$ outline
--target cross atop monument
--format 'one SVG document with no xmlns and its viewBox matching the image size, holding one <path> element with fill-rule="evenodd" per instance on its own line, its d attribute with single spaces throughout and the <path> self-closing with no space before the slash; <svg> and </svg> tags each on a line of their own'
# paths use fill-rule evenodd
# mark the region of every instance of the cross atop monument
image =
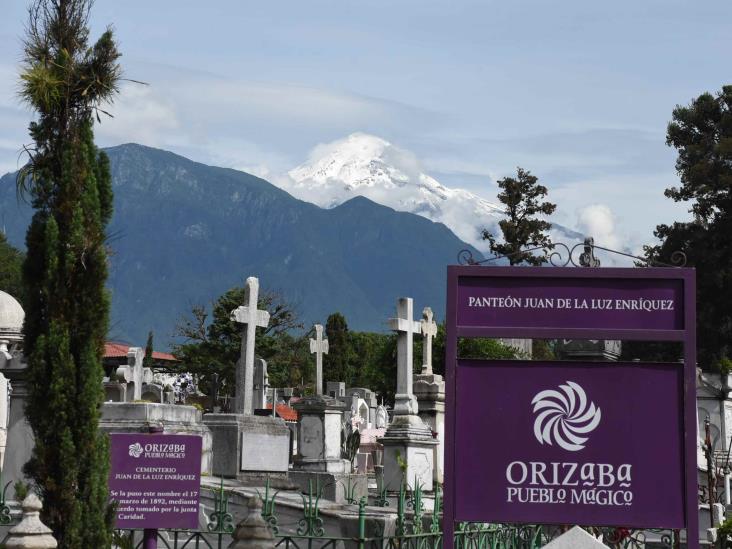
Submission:
<svg viewBox="0 0 732 549">
<path fill-rule="evenodd" d="M 416 399 L 413 393 L 412 383 L 413 369 L 413 335 L 421 333 L 421 324 L 413 320 L 413 298 L 399 298 L 397 306 L 397 317 L 389 319 L 389 328 L 398 333 L 397 352 L 397 391 L 395 396 L 394 415 L 417 415 L 418 408 Z"/>
<path fill-rule="evenodd" d="M 329 354 L 329 344 L 327 339 L 323 339 L 323 326 L 315 323 L 316 339 L 310 338 L 310 352 L 316 354 L 316 386 L 315 391 L 316 395 L 323 395 L 323 354 Z"/>
<path fill-rule="evenodd" d="M 423 361 L 421 374 L 430 375 L 433 373 L 432 362 L 432 340 L 437 334 L 437 325 L 433 319 L 433 313 L 430 307 L 425 307 L 423 310 L 423 317 L 420 323 L 422 336 L 423 336 Z"/>
<path fill-rule="evenodd" d="M 132 393 L 126 395 L 126 400 L 131 401 L 140 400 L 142 393 L 142 387 L 144 383 L 150 383 L 152 380 L 152 371 L 148 368 L 143 367 L 144 351 L 141 347 L 129 347 L 127 354 L 127 363 L 118 367 L 115 373 L 118 381 L 132 386 Z"/>
<path fill-rule="evenodd" d="M 250 277 L 246 279 L 245 298 L 246 305 L 240 306 L 231 313 L 231 320 L 244 325 L 242 333 L 240 357 L 236 367 L 235 412 L 247 415 L 253 415 L 254 358 L 255 354 L 255 336 L 257 327 L 268 327 L 270 315 L 267 311 L 258 309 L 259 280 L 255 277 Z"/>
</svg>

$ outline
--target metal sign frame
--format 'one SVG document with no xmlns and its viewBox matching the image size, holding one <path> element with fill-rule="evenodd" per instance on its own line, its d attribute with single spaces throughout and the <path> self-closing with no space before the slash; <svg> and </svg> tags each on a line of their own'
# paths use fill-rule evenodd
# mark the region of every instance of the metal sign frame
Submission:
<svg viewBox="0 0 732 549">
<path fill-rule="evenodd" d="M 452 549 L 454 542 L 456 501 L 460 496 L 454 484 L 456 467 L 460 462 L 455 443 L 456 400 L 457 378 L 459 374 L 457 349 L 458 338 L 590 339 L 682 342 L 683 346 L 683 377 L 684 383 L 683 406 L 684 494 L 685 526 L 688 548 L 698 549 L 699 534 L 697 466 L 696 373 L 696 274 L 693 268 L 588 268 L 506 267 L 458 266 L 454 265 L 447 268 L 446 347 L 445 367 L 446 383 L 445 464 L 443 527 L 445 549 Z M 645 328 L 615 329 L 557 326 L 518 327 L 514 326 L 462 326 L 458 324 L 458 290 L 460 279 L 480 279 L 484 287 L 497 278 L 532 279 L 532 284 L 542 280 L 552 281 L 572 279 L 592 285 L 592 281 L 609 280 L 621 285 L 625 281 L 645 281 L 650 285 L 671 281 L 680 284 L 684 309 L 681 329 L 649 329 Z M 491 516 L 486 516 L 483 522 L 491 522 Z"/>
</svg>

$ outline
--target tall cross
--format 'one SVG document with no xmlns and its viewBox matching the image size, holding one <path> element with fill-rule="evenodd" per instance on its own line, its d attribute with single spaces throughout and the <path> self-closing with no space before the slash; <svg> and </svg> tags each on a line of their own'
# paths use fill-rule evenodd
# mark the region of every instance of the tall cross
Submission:
<svg viewBox="0 0 732 549">
<path fill-rule="evenodd" d="M 247 415 L 253 415 L 253 389 L 255 345 L 255 335 L 257 327 L 268 327 L 270 316 L 266 310 L 258 310 L 259 280 L 255 277 L 250 277 L 246 279 L 245 298 L 246 305 L 240 306 L 231 313 L 231 320 L 245 325 L 242 332 L 240 358 L 236 367 L 235 412 Z"/>
<path fill-rule="evenodd" d="M 421 324 L 413 320 L 413 298 L 399 298 L 397 306 L 397 317 L 389 320 L 390 328 L 398 333 L 397 352 L 397 391 L 395 396 L 394 415 L 415 415 L 418 411 L 417 402 L 412 390 L 413 360 L 413 335 L 421 332 Z"/>
<path fill-rule="evenodd" d="M 316 354 L 316 395 L 323 395 L 323 354 L 329 354 L 329 343 L 327 339 L 323 339 L 323 326 L 315 323 L 316 339 L 310 338 L 310 352 Z"/>
<path fill-rule="evenodd" d="M 433 313 L 430 307 L 425 307 L 423 310 L 423 317 L 420 323 L 421 327 L 421 331 L 423 338 L 423 361 L 421 374 L 426 375 L 430 375 L 433 373 L 432 362 L 432 340 L 437 334 L 437 325 L 433 319 Z"/>
<path fill-rule="evenodd" d="M 143 367 L 144 349 L 137 347 L 129 347 L 127 354 L 127 364 L 119 366 L 116 371 L 116 376 L 119 382 L 128 384 L 132 384 L 132 393 L 127 395 L 127 401 L 141 400 L 142 390 L 142 386 L 144 382 L 150 382 L 152 377 L 151 369 Z"/>
</svg>

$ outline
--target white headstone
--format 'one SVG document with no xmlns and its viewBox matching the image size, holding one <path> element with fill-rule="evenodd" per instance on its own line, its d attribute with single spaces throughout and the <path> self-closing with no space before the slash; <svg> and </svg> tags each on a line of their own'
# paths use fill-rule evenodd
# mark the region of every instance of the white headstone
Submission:
<svg viewBox="0 0 732 549">
<path fill-rule="evenodd" d="M 323 395 L 323 354 L 329 354 L 329 344 L 327 339 L 323 339 L 323 326 L 319 324 L 315 324 L 316 336 L 315 340 L 312 338 L 309 340 L 310 344 L 310 352 L 316 354 L 316 382 L 315 395 Z"/>
<path fill-rule="evenodd" d="M 258 310 L 259 280 L 255 277 L 250 277 L 246 279 L 245 297 L 246 305 L 240 306 L 231 313 L 231 320 L 244 325 L 241 341 L 240 358 L 236 366 L 235 412 L 251 416 L 253 412 L 253 401 L 255 336 L 257 327 L 268 327 L 270 316 L 268 312 L 263 310 Z"/>
<path fill-rule="evenodd" d="M 423 360 L 421 373 L 424 374 L 429 375 L 433 373 L 432 362 L 432 340 L 437 334 L 437 325 L 433 319 L 433 313 L 430 307 L 425 307 L 423 310 L 423 318 L 420 323 L 421 331 L 423 338 Z"/>
<path fill-rule="evenodd" d="M 413 298 L 399 298 L 397 306 L 397 317 L 389 320 L 389 327 L 398 333 L 397 352 L 397 389 L 395 397 L 394 415 L 416 415 L 418 411 L 418 405 L 412 389 L 413 365 L 413 335 L 421 333 L 421 324 L 413 320 Z"/>
<path fill-rule="evenodd" d="M 377 406 L 376 414 L 375 427 L 378 429 L 384 429 L 388 427 L 388 414 L 386 408 L 382 405 Z"/>
</svg>

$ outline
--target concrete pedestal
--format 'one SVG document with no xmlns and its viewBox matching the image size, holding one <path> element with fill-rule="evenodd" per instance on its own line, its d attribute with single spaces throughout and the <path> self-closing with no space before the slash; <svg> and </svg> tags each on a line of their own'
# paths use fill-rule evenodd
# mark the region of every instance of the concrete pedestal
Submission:
<svg viewBox="0 0 732 549">
<path fill-rule="evenodd" d="M 259 483 L 269 477 L 278 485 L 286 484 L 290 447 L 290 431 L 283 419 L 269 416 L 257 416 L 237 414 L 222 414 L 210 413 L 203 416 L 204 423 L 211 431 L 213 439 L 213 462 L 212 471 L 214 475 L 227 478 L 236 478 L 244 483 Z"/>
<path fill-rule="evenodd" d="M 418 402 L 418 415 L 431 430 L 436 433 L 438 443 L 434 448 L 434 481 L 443 485 L 444 469 L 445 412 L 445 383 L 441 375 L 433 374 L 419 374 L 414 376 L 413 390 Z"/>
<path fill-rule="evenodd" d="M 379 439 L 384 448 L 384 484 L 388 491 L 393 492 L 398 491 L 403 480 L 407 485 L 414 487 L 415 482 L 420 483 L 424 491 L 432 491 L 434 487 L 434 454 L 438 441 L 433 438 L 431 429 L 417 415 L 403 415 L 395 417 L 383 437 Z"/>
<path fill-rule="evenodd" d="M 100 422 L 99 426 L 101 430 L 110 433 L 125 433 L 148 432 L 150 425 L 162 425 L 166 434 L 183 434 L 198 435 L 202 437 L 202 457 L 201 470 L 203 474 L 212 474 L 212 434 L 202 420 L 202 413 L 193 406 L 139 402 L 107 402 L 102 405 Z"/>
<path fill-rule="evenodd" d="M 344 404 L 330 396 L 317 395 L 304 398 L 293 406 L 299 414 L 297 454 L 294 461 L 295 470 L 335 473 L 351 473 L 351 464 L 341 456 L 341 435 L 343 412 L 347 408 Z"/>
<path fill-rule="evenodd" d="M 293 469 L 290 473 L 290 478 L 304 493 L 308 493 L 311 485 L 316 494 L 321 491 L 322 497 L 328 500 L 342 503 L 346 501 L 349 486 L 353 491 L 352 495 L 357 499 L 368 494 L 368 487 L 366 475 L 352 474 L 352 465 L 347 459 L 343 459 L 341 453 L 343 412 L 348 408 L 339 400 L 331 396 L 318 395 L 304 398 L 293 406 L 299 412 L 298 438 L 298 453 L 294 461 Z"/>
</svg>

